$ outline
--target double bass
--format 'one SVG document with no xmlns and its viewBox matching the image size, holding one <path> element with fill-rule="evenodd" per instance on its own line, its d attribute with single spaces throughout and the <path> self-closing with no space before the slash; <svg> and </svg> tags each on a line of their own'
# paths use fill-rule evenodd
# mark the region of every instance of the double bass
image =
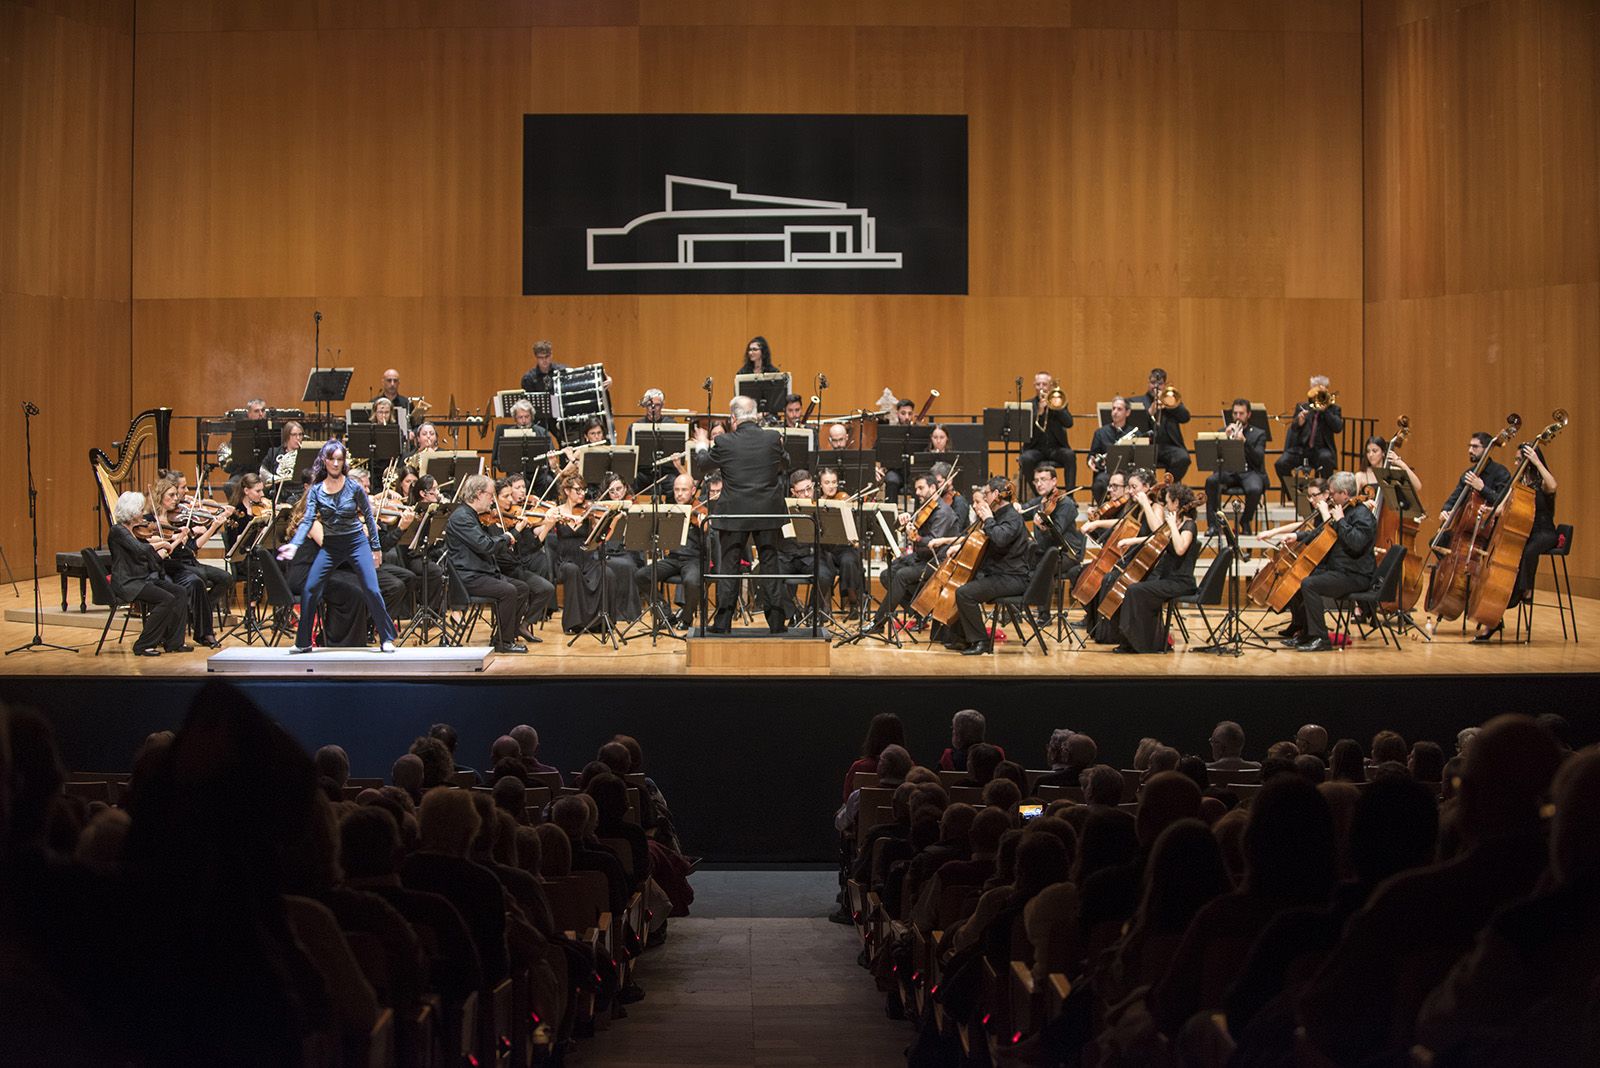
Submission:
<svg viewBox="0 0 1600 1068">
<path fill-rule="evenodd" d="M 1491 630 L 1501 623 L 1520 570 L 1523 552 L 1532 529 L 1538 491 L 1526 478 L 1530 462 L 1525 453 L 1516 468 L 1506 496 L 1495 509 L 1491 518 L 1492 526 L 1484 556 L 1479 562 L 1470 593 L 1467 614 L 1475 622 Z M 1552 414 L 1552 421 L 1526 449 L 1550 442 L 1568 423 L 1568 412 L 1557 408 Z"/>
<path fill-rule="evenodd" d="M 1490 528 L 1488 522 L 1490 510 L 1481 491 L 1468 489 L 1460 494 L 1446 524 L 1435 537 L 1432 549 L 1445 553 L 1435 566 L 1426 601 L 1426 611 L 1441 619 L 1454 620 L 1466 609 L 1468 580 L 1477 573 L 1479 561 L 1486 550 Z M 1507 416 L 1507 426 L 1489 444 L 1470 472 L 1481 477 L 1495 449 L 1514 439 L 1521 428 L 1521 417 L 1514 412 Z"/>
<path fill-rule="evenodd" d="M 1379 506 L 1376 541 L 1378 561 L 1389 547 L 1400 545 L 1407 551 L 1402 564 L 1402 577 L 1395 599 L 1380 606 L 1389 611 L 1409 611 L 1414 605 L 1421 589 L 1425 560 L 1417 553 L 1416 544 L 1420 530 L 1420 517 L 1406 514 L 1400 507 L 1390 508 Z M 1388 468 L 1391 457 L 1408 436 L 1410 428 L 1409 416 L 1401 415 L 1397 423 L 1397 433 L 1388 441 L 1380 468 Z"/>
</svg>

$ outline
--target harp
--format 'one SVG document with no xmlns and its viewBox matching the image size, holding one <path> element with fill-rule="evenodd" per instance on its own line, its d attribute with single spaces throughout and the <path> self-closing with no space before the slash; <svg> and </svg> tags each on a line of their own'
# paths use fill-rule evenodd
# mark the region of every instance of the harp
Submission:
<svg viewBox="0 0 1600 1068">
<path fill-rule="evenodd" d="M 90 448 L 89 457 L 108 521 L 112 515 L 117 497 L 125 490 L 144 486 L 151 480 L 145 474 L 170 467 L 170 424 L 172 413 L 171 408 L 156 408 L 143 411 L 132 421 L 124 439 L 118 447 L 116 460 L 97 448 Z"/>
</svg>

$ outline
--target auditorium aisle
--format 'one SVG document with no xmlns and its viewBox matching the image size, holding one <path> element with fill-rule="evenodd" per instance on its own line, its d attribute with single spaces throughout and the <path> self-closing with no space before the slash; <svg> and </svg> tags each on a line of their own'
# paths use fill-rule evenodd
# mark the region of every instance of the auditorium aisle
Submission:
<svg viewBox="0 0 1600 1068">
<path fill-rule="evenodd" d="M 582 1046 L 583 1064 L 648 1068 L 669 1065 L 740 1066 L 859 1066 L 863 1068 L 899 1068 L 912 1033 L 905 1024 L 888 1021 L 869 975 L 853 962 L 860 945 L 852 928 L 825 920 L 837 888 L 835 873 L 819 871 L 702 871 L 693 876 L 696 898 L 692 917 L 671 921 L 667 943 L 645 956 L 639 975 L 647 998 L 629 1007 L 627 1017 Z"/>
</svg>

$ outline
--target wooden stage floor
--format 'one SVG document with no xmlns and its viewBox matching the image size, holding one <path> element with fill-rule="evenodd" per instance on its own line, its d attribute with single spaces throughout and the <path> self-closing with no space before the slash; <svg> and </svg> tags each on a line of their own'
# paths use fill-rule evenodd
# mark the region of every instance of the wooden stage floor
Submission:
<svg viewBox="0 0 1600 1068">
<path fill-rule="evenodd" d="M 1109 647 L 1091 646 L 1084 652 L 1053 644 L 1045 656 L 1015 640 L 1001 643 L 996 656 L 968 657 L 924 644 L 897 649 L 874 642 L 832 649 L 828 678 L 980 679 L 1023 675 L 1096 678 L 1318 677 L 1363 674 L 1385 677 L 1458 676 L 1472 673 L 1547 675 L 1600 673 L 1600 600 L 1578 598 L 1576 606 L 1579 631 L 1590 639 L 1585 642 L 1564 641 L 1555 608 L 1535 608 L 1535 639 L 1530 643 L 1497 642 L 1481 647 L 1461 636 L 1459 624 L 1445 625 L 1432 643 L 1404 639 L 1402 650 L 1386 648 L 1376 635 L 1339 652 L 1306 655 L 1288 649 L 1246 650 L 1240 658 L 1186 651 L 1181 640 L 1173 656 L 1113 656 Z M 754 674 L 797 675 L 785 668 L 688 668 L 682 641 L 662 640 L 653 650 L 646 639 L 615 650 L 586 636 L 569 648 L 555 625 L 546 623 L 543 642 L 526 655 L 495 657 L 484 672 L 452 677 L 462 681 L 539 676 L 565 679 L 639 677 L 715 678 Z M 101 656 L 92 655 L 100 627 L 45 625 L 44 640 L 77 648 L 76 654 L 46 650 L 15 653 L 0 660 L 0 677 L 180 677 L 206 674 L 206 650 L 146 659 L 131 655 L 132 638 L 117 646 L 115 625 Z M 31 606 L 31 587 L 22 581 L 17 595 L 9 585 L 0 589 L 0 617 Z M 31 623 L 0 620 L 0 649 L 26 644 L 32 634 Z M 46 617 L 59 608 L 59 588 L 51 575 L 43 580 Z M 1284 624 L 1287 616 L 1267 617 L 1264 625 L 1257 622 L 1262 613 L 1250 612 L 1245 619 L 1266 632 Z M 1204 639 L 1197 613 L 1186 615 L 1197 642 Z"/>
</svg>

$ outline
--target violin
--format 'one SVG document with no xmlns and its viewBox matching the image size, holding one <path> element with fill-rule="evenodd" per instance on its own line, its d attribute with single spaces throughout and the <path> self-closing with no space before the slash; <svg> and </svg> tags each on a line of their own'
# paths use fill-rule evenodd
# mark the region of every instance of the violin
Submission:
<svg viewBox="0 0 1600 1068">
<path fill-rule="evenodd" d="M 703 530 L 709 519 L 709 507 L 707 503 L 696 502 L 691 509 L 689 519 L 693 527 Z"/>
</svg>

